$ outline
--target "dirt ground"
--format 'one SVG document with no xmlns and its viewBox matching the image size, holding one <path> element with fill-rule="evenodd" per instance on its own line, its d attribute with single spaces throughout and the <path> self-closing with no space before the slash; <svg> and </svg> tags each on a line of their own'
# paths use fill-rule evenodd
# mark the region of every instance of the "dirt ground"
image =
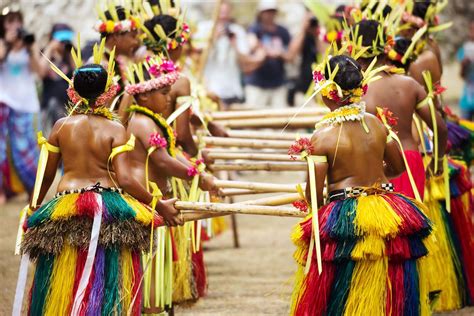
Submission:
<svg viewBox="0 0 474 316">
<path fill-rule="evenodd" d="M 238 216 L 237 220 L 240 245 L 239 249 L 234 248 L 231 228 L 205 245 L 205 259 L 207 266 L 209 287 L 207 296 L 192 306 L 186 308 L 178 307 L 175 314 L 203 316 L 210 315 L 288 315 L 290 297 L 292 289 L 292 278 L 295 266 L 292 256 L 294 248 L 289 238 L 291 227 L 296 223 L 297 219 L 256 216 Z M 21 198 L 7 204 L 1 208 L 2 219 L 0 227 L 0 315 L 10 315 L 15 288 L 19 264 L 19 257 L 13 255 L 13 251 L 18 222 L 18 212 L 27 201 Z M 240 177 L 244 179 L 251 179 L 264 182 L 297 182 L 302 180 L 302 175 L 289 172 L 269 175 L 264 173 L 255 173 Z M 474 315 L 474 309 L 466 309 L 448 315 Z"/>
</svg>

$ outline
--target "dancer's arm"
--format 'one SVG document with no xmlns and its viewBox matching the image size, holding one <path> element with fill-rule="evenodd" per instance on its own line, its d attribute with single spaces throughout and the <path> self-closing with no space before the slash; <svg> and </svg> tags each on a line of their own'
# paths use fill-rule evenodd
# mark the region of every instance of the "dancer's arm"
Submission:
<svg viewBox="0 0 474 316">
<path fill-rule="evenodd" d="M 384 153 L 384 172 L 387 177 L 392 178 L 399 176 L 403 172 L 405 171 L 405 166 L 401 150 L 396 141 L 392 139 L 389 135 L 388 129 L 386 129 L 387 135 L 387 141 Z"/>
<path fill-rule="evenodd" d="M 193 139 L 190 124 L 190 111 L 186 110 L 180 115 L 176 119 L 177 143 L 183 147 L 184 151 L 193 157 L 197 155 L 198 149 Z M 178 100 L 178 97 L 185 96 L 189 96 L 191 93 L 191 88 L 189 79 L 183 77 L 178 80 L 176 84 L 176 100 Z M 176 103 L 175 109 L 178 109 L 180 105 Z"/>
<path fill-rule="evenodd" d="M 328 164 L 320 162 L 315 162 L 315 170 L 316 184 L 317 200 L 318 206 L 322 206 L 324 202 L 323 192 L 326 178 L 328 171 Z M 322 157 L 327 157 L 327 152 L 321 139 L 318 139 L 316 132 L 311 139 L 311 143 L 313 144 L 314 148 L 312 155 Z M 307 201 L 311 203 L 311 198 L 310 175 L 308 169 L 306 184 L 307 182 L 305 193 Z"/>
</svg>

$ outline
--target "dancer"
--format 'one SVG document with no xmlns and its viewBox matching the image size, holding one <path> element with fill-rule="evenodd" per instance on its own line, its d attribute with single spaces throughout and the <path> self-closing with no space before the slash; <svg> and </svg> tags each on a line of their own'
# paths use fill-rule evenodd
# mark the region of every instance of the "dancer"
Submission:
<svg viewBox="0 0 474 316">
<path fill-rule="evenodd" d="M 421 202 L 423 198 L 425 182 L 425 169 L 422 156 L 418 149 L 418 144 L 412 136 L 413 116 L 415 112 L 433 131 L 437 127 L 438 156 L 442 158 L 445 154 L 447 138 L 446 126 L 439 113 L 435 112 L 435 120 L 433 120 L 428 104 L 427 94 L 422 86 L 409 76 L 391 72 L 392 67 L 380 73 L 381 79 L 370 83 L 370 91 L 362 98 L 366 103 L 368 111 L 373 114 L 377 114 L 377 107 L 387 108 L 397 119 L 394 128 L 400 140 L 407 163 L 407 171 L 397 178 L 389 181 L 394 184 L 395 191 L 412 198 L 416 198 Z M 364 70 L 371 64 L 375 62 L 377 66 L 384 65 L 391 65 L 390 59 L 383 56 L 386 49 L 391 57 L 395 54 L 387 40 L 387 36 L 380 23 L 374 20 L 364 20 L 352 26 L 352 33 L 355 37 L 351 45 L 356 48 L 356 42 L 361 41 L 362 46 L 357 49 L 366 50 L 358 60 Z M 432 159 L 429 169 L 442 171 L 442 159 L 436 161 Z M 411 60 L 405 60 L 401 57 L 400 63 L 405 62 L 402 66 L 408 68 Z M 395 59 L 401 55 L 397 51 Z"/>
<path fill-rule="evenodd" d="M 417 259 L 428 253 L 423 240 L 431 232 L 431 225 L 423 213 L 425 207 L 418 202 L 394 191 L 386 176 L 398 175 L 404 168 L 401 155 L 396 143 L 391 138 L 392 133 L 373 115 L 366 113 L 364 103 L 360 99 L 374 74 L 371 68 L 363 72 L 357 62 L 350 57 L 337 54 L 318 66 L 314 73 L 317 91 L 322 93 L 324 103 L 332 110 L 317 125 L 311 141 L 303 147 L 303 152 L 298 148 L 297 153 L 309 156 L 309 168 L 315 161 L 315 171 L 309 173 L 310 184 L 307 188 L 306 197 L 310 197 L 313 214 L 318 214 L 319 224 L 314 223 L 312 214 L 295 227 L 291 237 L 297 246 L 295 256 L 298 266 L 295 288 L 293 293 L 291 314 L 298 315 L 380 315 L 390 314 L 397 315 L 410 314 L 417 315 L 428 309 L 427 293 L 423 291 L 423 280 L 419 278 Z M 327 175 L 328 197 L 324 206 L 318 210 L 318 205 L 322 205 L 324 180 Z M 310 180 L 315 177 L 315 186 Z"/>
<path fill-rule="evenodd" d="M 72 54 L 77 68 L 70 80 L 57 67 L 53 67 L 69 84 L 68 93 L 71 103 L 68 117 L 61 119 L 55 124 L 48 140 L 41 137 L 42 155 L 33 197 L 25 224 L 26 231 L 22 243 L 23 258 L 19 281 L 26 278 L 24 259 L 32 258 L 37 262 L 29 303 L 29 314 L 34 315 L 102 314 L 106 315 L 126 313 L 141 315 L 141 290 L 140 281 L 143 273 L 140 257 L 141 252 L 149 250 L 150 230 L 162 221 L 153 210 L 144 205 L 152 203 L 153 197 L 129 173 L 128 155 L 122 153 L 133 149 L 134 137 L 127 142 L 126 129 L 116 120 L 108 108 L 119 87 L 113 80 L 114 74 L 113 49 L 106 70 L 100 65 L 104 48 L 104 40 L 100 47 L 95 47 L 94 64 L 82 65 L 80 48 Z M 183 224 L 173 204 L 176 200 L 156 201 L 156 208 L 168 225 Z M 60 160 L 64 166 L 64 174 L 61 178 L 54 198 L 38 208 L 54 179 Z M 21 306 L 21 295 L 16 294 L 15 309 L 19 313 Z"/>
<path fill-rule="evenodd" d="M 113 0 L 106 2 L 102 1 L 99 5 L 97 11 L 99 16 L 99 20 L 93 28 L 100 33 L 101 39 L 105 39 L 105 48 L 103 61 L 105 62 L 109 60 L 111 50 L 115 47 L 115 54 L 114 63 L 115 67 L 114 71 L 119 77 L 118 83 L 120 87 L 120 92 L 122 95 L 126 82 L 127 84 L 125 70 L 128 64 L 135 61 L 137 52 L 141 45 L 141 41 L 138 35 L 139 20 L 132 9 L 130 2 L 125 2 L 126 6 L 122 6 L 120 1 Z M 119 110 L 119 117 L 123 123 L 127 116 L 125 109 L 131 104 L 131 98 L 126 93 L 116 100 L 112 107 Z"/>
</svg>

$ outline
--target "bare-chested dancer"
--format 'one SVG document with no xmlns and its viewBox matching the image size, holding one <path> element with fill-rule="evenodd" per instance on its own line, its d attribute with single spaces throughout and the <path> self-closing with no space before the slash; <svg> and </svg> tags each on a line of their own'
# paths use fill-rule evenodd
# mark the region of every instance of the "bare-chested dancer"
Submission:
<svg viewBox="0 0 474 316">
<path fill-rule="evenodd" d="M 377 107 L 386 108 L 398 119 L 397 125 L 393 127 L 400 139 L 410 170 L 419 193 L 419 198 L 423 197 L 425 181 L 425 170 L 422 157 L 419 151 L 418 144 L 413 137 L 412 129 L 413 123 L 413 114 L 417 113 L 424 122 L 433 130 L 433 124 L 429 107 L 423 102 L 427 96 L 423 86 L 410 77 L 402 74 L 398 74 L 387 71 L 378 74 L 383 78 L 370 84 L 368 93 L 364 97 L 368 112 L 377 114 Z M 377 65 L 391 65 L 389 59 L 385 57 L 383 45 L 379 43 L 373 44 L 377 39 L 377 33 L 380 26 L 378 22 L 373 20 L 366 20 L 359 22 L 355 27 L 359 28 L 358 35 L 362 37 L 362 46 L 370 47 L 368 53 L 372 56 L 358 59 L 363 68 L 367 68 L 374 58 L 377 58 Z M 416 196 L 407 171 L 399 177 L 390 181 L 395 185 L 395 190 L 413 198 Z M 447 135 L 446 126 L 440 115 L 436 112 L 436 123 L 439 135 L 438 139 L 439 157 L 443 157 L 446 149 Z M 442 172 L 442 160 L 438 160 L 438 170 Z M 429 167 L 434 171 L 434 159 Z"/>
<path fill-rule="evenodd" d="M 29 305 L 29 312 L 33 315 L 53 314 L 57 315 L 80 314 L 114 314 L 127 310 L 136 316 L 141 314 L 141 253 L 149 249 L 150 229 L 158 220 L 155 213 L 144 205 L 152 203 L 152 197 L 140 183 L 131 176 L 127 152 L 133 148 L 133 138 L 129 141 L 124 127 L 114 117 L 108 108 L 119 87 L 113 82 L 113 69 L 109 73 L 97 63 L 76 68 L 67 93 L 72 101 L 70 116 L 57 121 L 48 140 L 40 139 L 42 150 L 48 151 L 44 169 L 44 182 L 38 183 L 40 190 L 33 195 L 30 208 L 35 209 L 43 200 L 54 179 L 59 163 L 63 161 L 64 173 L 59 182 L 55 197 L 35 211 L 29 213 L 25 224 L 26 230 L 22 244 L 22 251 L 36 260 L 36 270 Z M 157 209 L 169 225 L 181 224 L 177 211 L 173 206 L 174 200 L 158 201 Z"/>
<path fill-rule="evenodd" d="M 292 237 L 298 248 L 294 256 L 298 265 L 290 315 L 384 315 L 388 309 L 395 315 L 416 313 L 429 310 L 426 305 L 427 293 L 420 291 L 423 280 L 419 277 L 415 258 L 408 249 L 400 252 L 393 251 L 392 241 L 407 243 L 409 239 L 404 235 L 405 227 L 415 228 L 414 231 L 429 233 L 430 226 L 422 211 L 423 205 L 398 193 L 393 193 L 386 177 L 398 174 L 405 169 L 400 152 L 394 140 L 390 139 L 388 130 L 376 116 L 365 112 L 365 106 L 360 100 L 360 92 L 363 88 L 365 79 L 357 62 L 348 56 L 337 55 L 329 59 L 329 67 L 324 63 L 315 74 L 316 87 L 329 83 L 322 91 L 324 103 L 332 110 L 317 125 L 310 144 L 305 150 L 315 162 L 316 189 L 319 206 L 323 204 L 323 190 L 325 176 L 328 183 L 328 196 L 324 205 L 317 212 L 313 207 L 313 214 L 318 214 L 319 236 L 313 221 L 317 219 L 312 216 L 299 223 L 293 231 Z M 423 250 L 421 256 L 427 253 L 421 238 L 411 232 L 409 238 L 415 238 Z M 317 258 L 318 236 L 320 240 L 321 260 Z M 411 221 L 416 218 L 424 224 L 418 225 Z M 338 69 L 335 77 L 330 77 L 337 65 Z M 341 90 L 343 95 L 337 93 L 336 84 Z M 408 212 L 402 216 L 401 209 Z M 312 191 L 307 189 L 307 198 Z"/>
</svg>

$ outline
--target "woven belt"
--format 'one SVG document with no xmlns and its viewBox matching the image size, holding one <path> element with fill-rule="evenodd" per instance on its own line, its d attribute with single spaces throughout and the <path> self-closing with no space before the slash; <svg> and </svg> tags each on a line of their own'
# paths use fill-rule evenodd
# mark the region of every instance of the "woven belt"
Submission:
<svg viewBox="0 0 474 316">
<path fill-rule="evenodd" d="M 67 195 L 68 194 L 81 193 L 90 192 L 91 191 L 99 193 L 105 191 L 116 192 L 120 194 L 124 193 L 123 192 L 123 189 L 114 187 L 103 187 L 99 184 L 101 183 L 96 183 L 95 185 L 79 189 L 66 190 L 59 192 L 55 194 L 54 198 L 56 198 Z"/>
<path fill-rule="evenodd" d="M 344 199 L 357 197 L 367 195 L 367 188 L 357 187 L 348 187 L 348 188 L 337 190 L 331 191 L 328 196 L 329 197 L 329 201 L 332 202 L 338 200 L 344 200 Z M 395 191 L 392 183 L 382 183 L 378 189 L 387 191 L 391 192 Z"/>
</svg>

